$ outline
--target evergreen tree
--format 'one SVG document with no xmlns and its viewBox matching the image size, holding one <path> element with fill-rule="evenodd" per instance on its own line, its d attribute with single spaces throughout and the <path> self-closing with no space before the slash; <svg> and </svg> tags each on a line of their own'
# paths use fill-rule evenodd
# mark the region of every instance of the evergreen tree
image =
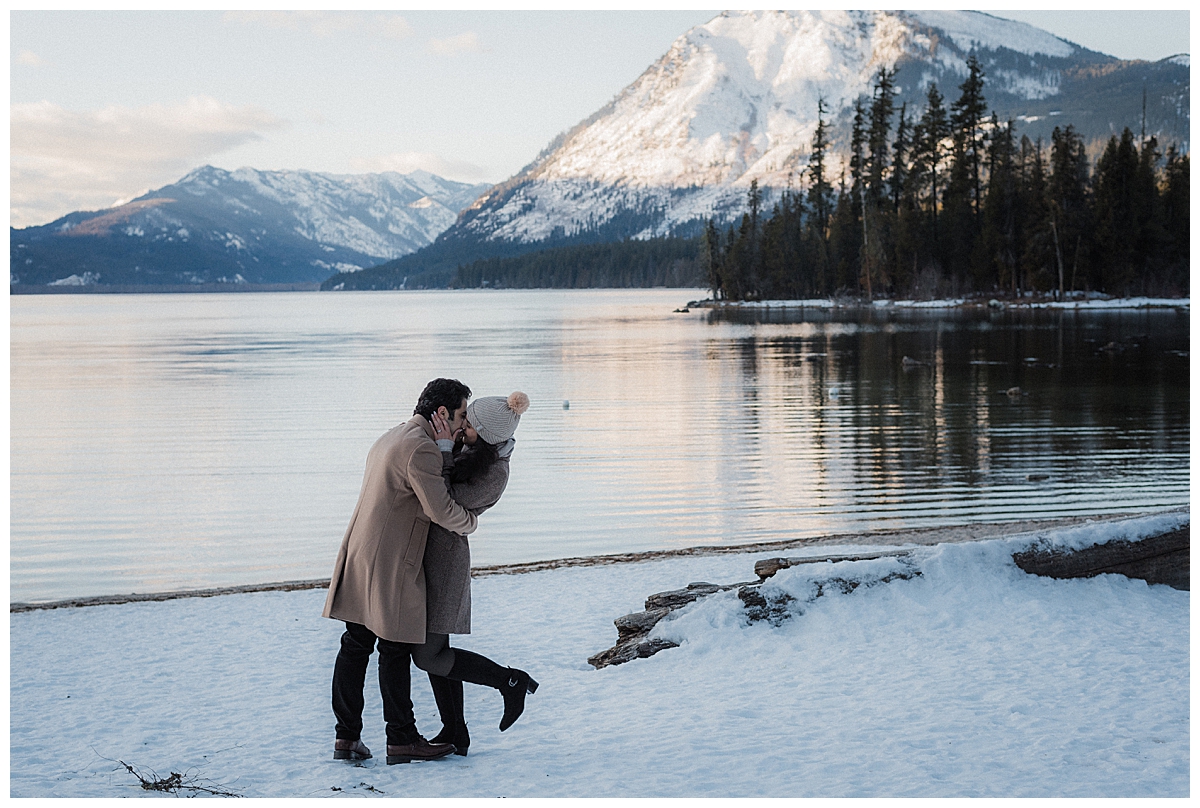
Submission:
<svg viewBox="0 0 1200 808">
<path fill-rule="evenodd" d="M 1162 254 L 1162 265 L 1165 271 L 1166 286 L 1163 293 L 1177 293 L 1187 287 L 1190 240 L 1190 177 L 1189 156 L 1185 154 L 1181 155 L 1173 144 L 1167 149 L 1161 197 L 1161 219 L 1164 230 Z"/>
<path fill-rule="evenodd" d="M 950 123 L 936 84 L 931 84 L 927 94 L 927 105 L 918 125 L 920 132 L 914 132 L 913 143 L 912 170 L 916 184 L 916 198 L 918 205 L 923 207 L 930 223 L 929 234 L 931 241 L 931 256 L 940 259 L 941 255 L 938 219 L 942 201 L 939 194 L 939 168 L 945 156 L 944 144 L 950 136 Z"/>
<path fill-rule="evenodd" d="M 702 237 L 701 248 L 702 266 L 714 300 L 722 299 L 725 295 L 722 272 L 721 238 L 714 219 L 710 218 L 706 224 Z"/>
<path fill-rule="evenodd" d="M 1099 289 L 1111 294 L 1120 294 L 1131 288 L 1140 272 L 1139 247 L 1141 224 L 1137 190 L 1139 167 L 1139 157 L 1131 130 L 1125 128 L 1119 140 L 1115 135 L 1111 137 L 1097 165 L 1094 189 L 1096 224 L 1095 238 L 1098 250 L 1097 271 Z"/>
<path fill-rule="evenodd" d="M 826 161 L 828 146 L 828 127 L 823 115 L 828 111 L 823 98 L 818 98 L 818 121 L 812 144 L 812 152 L 807 171 L 809 178 L 808 200 L 811 215 L 805 228 L 804 242 L 812 271 L 812 292 L 821 295 L 828 294 L 831 276 L 829 258 L 829 227 L 833 201 L 833 191 L 826 177 Z"/>
<path fill-rule="evenodd" d="M 747 196 L 747 203 L 749 214 L 751 218 L 751 224 L 752 232 L 758 233 L 759 216 L 762 200 L 762 193 L 759 191 L 757 178 L 751 181 Z"/>
<path fill-rule="evenodd" d="M 852 121 L 850 167 L 851 182 L 848 194 L 848 205 L 843 215 L 851 215 L 857 233 L 846 227 L 841 235 L 845 238 L 853 238 L 855 242 L 851 251 L 850 244 L 840 245 L 839 261 L 845 263 L 845 269 L 853 273 L 855 292 L 865 289 L 862 265 L 864 260 L 863 247 L 866 241 L 866 224 L 863 214 L 866 201 L 866 179 L 869 169 L 865 151 L 867 136 L 867 127 L 862 97 L 855 104 L 855 113 Z"/>
<path fill-rule="evenodd" d="M 867 157 L 865 153 L 867 134 L 867 126 L 862 97 L 856 100 L 852 122 L 849 163 L 851 183 L 849 190 L 850 195 L 861 199 L 868 171 Z"/>
<path fill-rule="evenodd" d="M 1020 288 L 1047 291 L 1056 288 L 1057 268 L 1050 222 L 1050 207 L 1047 194 L 1047 177 L 1041 141 L 1031 142 L 1027 136 L 1022 136 L 1019 161 L 1022 246 L 1018 265 L 1022 276 L 1017 283 Z"/>
<path fill-rule="evenodd" d="M 785 191 L 776 205 L 772 217 L 762 225 L 761 245 L 765 280 L 762 290 L 762 296 L 779 299 L 797 298 L 809 290 L 811 283 L 808 262 L 804 253 L 803 220 L 804 214 L 802 196 L 791 191 Z"/>
<path fill-rule="evenodd" d="M 832 291 L 859 294 L 858 277 L 859 253 L 862 241 L 860 219 L 857 213 L 858 208 L 852 192 L 847 186 L 845 172 L 842 172 L 839 183 L 839 189 L 829 227 L 829 263 L 833 270 Z"/>
<path fill-rule="evenodd" d="M 721 279 L 726 299 L 736 301 L 744 299 L 743 294 L 743 285 L 742 264 L 739 260 L 739 250 L 737 233 L 731 224 L 722 241 L 723 247 L 721 258 Z"/>
<path fill-rule="evenodd" d="M 823 100 L 818 98 L 818 122 L 812 144 L 812 152 L 807 170 L 810 178 L 809 203 L 816 221 L 816 227 L 823 235 L 827 229 L 831 213 L 833 192 L 826 177 L 826 162 L 828 146 L 828 126 L 823 115 L 828 111 Z"/>
<path fill-rule="evenodd" d="M 1135 214 L 1138 220 L 1138 248 L 1141 265 L 1134 283 L 1129 289 L 1130 293 L 1146 294 L 1149 286 L 1151 273 L 1160 267 L 1166 236 L 1162 218 L 1162 204 L 1158 192 L 1158 166 L 1162 158 L 1156 137 L 1143 138 L 1140 151 L 1134 191 Z"/>
<path fill-rule="evenodd" d="M 906 151 L 899 131 L 895 148 L 897 161 L 893 176 L 901 175 L 900 188 L 896 198 L 894 239 L 895 265 L 894 280 L 897 288 L 912 296 L 928 295 L 931 290 L 924 288 L 918 288 L 922 262 L 930 266 L 931 231 L 921 208 L 920 198 L 922 189 L 925 185 L 925 166 L 916 144 L 925 136 L 919 122 L 912 129 L 911 141 L 913 150 L 912 162 L 906 168 L 899 158 Z M 902 107 L 899 130 L 904 130 L 905 115 Z"/>
<path fill-rule="evenodd" d="M 968 77 L 960 87 L 961 95 L 952 107 L 950 119 L 952 135 L 950 174 L 944 197 L 944 233 L 947 261 L 951 272 L 960 277 L 969 275 L 978 276 L 982 270 L 976 272 L 972 259 L 976 257 L 975 245 L 978 234 L 978 216 L 982 201 L 982 171 L 985 154 L 984 118 L 986 111 L 983 94 L 983 71 L 973 53 L 968 59 Z"/>
<path fill-rule="evenodd" d="M 743 269 L 743 295 L 761 296 L 763 277 L 763 256 L 760 243 L 761 230 L 759 224 L 762 195 L 758 187 L 757 179 L 753 179 L 747 193 L 748 222 L 744 221 L 739 235 L 746 243 L 742 253 Z"/>
<path fill-rule="evenodd" d="M 893 151 L 892 171 L 889 180 L 893 211 L 899 211 L 900 201 L 909 171 L 906 162 L 909 158 L 910 140 L 910 129 L 906 116 L 907 103 L 903 103 L 901 108 L 898 120 L 895 140 L 892 145 Z"/>
<path fill-rule="evenodd" d="M 878 204 L 884 196 L 885 192 L 884 176 L 888 166 L 889 143 L 888 139 L 894 107 L 894 71 L 890 71 L 885 67 L 881 67 L 877 72 L 874 86 L 873 99 L 869 113 L 869 126 L 867 134 L 867 167 L 865 179 L 868 197 L 873 204 Z"/>
<path fill-rule="evenodd" d="M 982 214 L 980 246 L 983 254 L 976 263 L 980 273 L 975 282 L 981 286 L 992 284 L 1008 289 L 1015 294 L 1018 288 L 1018 262 L 1021 240 L 1017 166 L 1012 122 L 1001 128 L 993 113 L 992 127 L 994 132 L 988 151 L 988 180 Z"/>
<path fill-rule="evenodd" d="M 962 154 L 969 182 L 968 188 L 973 214 L 978 215 L 982 202 L 982 172 L 986 143 L 984 124 L 987 112 L 983 91 L 985 74 L 973 52 L 967 59 L 968 77 L 960 87 L 961 95 L 952 108 L 951 123 L 955 139 Z"/>
<path fill-rule="evenodd" d="M 1088 191 L 1089 164 L 1082 138 L 1069 124 L 1064 128 L 1053 129 L 1050 164 L 1049 197 L 1052 234 L 1057 240 L 1057 252 L 1063 263 L 1064 287 L 1074 291 L 1082 270 L 1084 278 L 1088 275 L 1088 245 L 1083 236 L 1091 230 Z"/>
<path fill-rule="evenodd" d="M 862 272 L 869 299 L 876 291 L 883 292 L 890 284 L 890 270 L 888 259 L 890 254 L 892 207 L 887 203 L 888 191 L 885 177 L 889 161 L 889 135 L 894 106 L 894 72 L 882 66 L 876 74 L 867 135 L 866 171 L 863 180 L 862 207 L 863 227 Z"/>
</svg>

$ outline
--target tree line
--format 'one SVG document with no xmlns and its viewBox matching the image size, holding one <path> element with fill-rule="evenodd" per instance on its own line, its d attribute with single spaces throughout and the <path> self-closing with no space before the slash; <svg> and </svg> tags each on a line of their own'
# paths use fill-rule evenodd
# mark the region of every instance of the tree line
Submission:
<svg viewBox="0 0 1200 808">
<path fill-rule="evenodd" d="M 958 98 L 948 109 L 935 83 L 929 87 L 919 115 L 903 104 L 895 110 L 895 70 L 879 69 L 870 99 L 861 96 L 855 104 L 847 168 L 831 178 L 828 110 L 821 100 L 810 160 L 797 189 L 787 188 L 767 216 L 757 181 L 751 183 L 741 224 L 723 231 L 710 219 L 701 238 L 700 263 L 716 300 L 791 299 L 840 295 L 926 297 L 975 293 L 1006 294 L 1097 291 L 1115 295 L 1187 294 L 1189 249 L 1189 157 L 1172 144 L 1163 150 L 1155 137 L 1137 137 L 1128 129 L 1110 139 L 1093 167 L 1082 138 L 1071 125 L 1054 128 L 1049 145 L 1016 134 L 1013 121 L 1000 122 L 984 103 L 984 72 L 973 54 Z"/>
<path fill-rule="evenodd" d="M 480 259 L 458 267 L 451 288 L 581 288 L 604 287 L 614 288 L 679 287 L 703 286 L 704 281 L 697 257 L 698 239 L 667 237 L 559 247 L 519 256 Z"/>
</svg>

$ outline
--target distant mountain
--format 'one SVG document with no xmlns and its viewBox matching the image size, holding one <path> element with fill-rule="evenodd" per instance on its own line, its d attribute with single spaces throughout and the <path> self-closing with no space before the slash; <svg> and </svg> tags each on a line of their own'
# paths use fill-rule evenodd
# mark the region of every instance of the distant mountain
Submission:
<svg viewBox="0 0 1200 808">
<path fill-rule="evenodd" d="M 1029 25 L 970 11 L 756 11 L 724 13 L 678 38 L 669 51 L 607 105 L 558 138 L 517 175 L 487 191 L 430 248 L 344 280 L 346 289 L 445 284 L 458 264 L 485 257 L 518 255 L 547 247 L 669 235 L 694 235 L 705 218 L 729 220 L 741 215 L 749 182 L 757 180 L 770 201 L 805 169 L 817 120 L 818 98 L 826 102 L 835 152 L 846 153 L 855 99 L 869 94 L 879 67 L 896 68 L 896 108 L 907 102 L 910 120 L 923 110 L 929 84 L 936 83 L 949 108 L 967 74 L 966 59 L 973 52 L 985 68 L 985 99 L 1001 120 L 1014 119 L 1019 134 L 1047 142 L 1055 125 L 1073 124 L 1092 145 L 1127 127 L 1140 131 L 1145 90 L 1147 133 L 1189 149 L 1190 61 L 1186 54 L 1157 62 L 1123 61 L 1075 45 Z"/>
<path fill-rule="evenodd" d="M 300 171 L 262 171 L 246 168 L 231 172 L 205 165 L 176 182 L 109 210 L 73 213 L 49 224 L 10 231 L 10 283 L 14 285 L 77 284 L 133 285 L 158 284 L 270 284 L 320 281 L 340 271 L 353 271 L 405 255 L 431 243 L 487 186 L 453 182 L 425 172 L 340 175 Z"/>
</svg>

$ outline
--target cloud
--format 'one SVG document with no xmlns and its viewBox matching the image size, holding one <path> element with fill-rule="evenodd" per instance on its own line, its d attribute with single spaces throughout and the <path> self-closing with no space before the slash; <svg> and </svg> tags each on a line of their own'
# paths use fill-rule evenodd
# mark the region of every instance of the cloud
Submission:
<svg viewBox="0 0 1200 808">
<path fill-rule="evenodd" d="M 485 51 L 476 32 L 469 31 L 454 36 L 442 39 L 429 39 L 428 44 L 429 50 L 437 54 L 448 55 L 471 52 L 479 53 Z"/>
<path fill-rule="evenodd" d="M 386 38 L 397 40 L 403 39 L 412 35 L 413 31 L 412 27 L 405 18 L 399 15 L 390 14 L 392 15 L 378 15 L 376 20 L 378 33 Z"/>
<path fill-rule="evenodd" d="M 235 107 L 201 95 L 175 105 L 151 105 L 135 108 L 116 106 L 84 112 L 70 111 L 48 101 L 10 106 L 10 225 L 18 227 L 50 221 L 73 210 L 106 208 L 136 189 L 157 187 L 174 181 L 217 154 L 261 138 L 263 132 L 285 127 L 288 123 L 263 110 L 247 106 Z"/>
<path fill-rule="evenodd" d="M 226 11 L 222 16 L 222 20 L 227 23 L 237 23 L 245 25 L 262 24 L 272 28 L 284 28 L 294 30 L 298 30 L 300 26 L 297 12 L 263 11 Z"/>
<path fill-rule="evenodd" d="M 304 32 L 323 38 L 347 32 L 373 34 L 389 39 L 402 39 L 412 35 L 412 27 L 403 16 L 391 13 L 336 12 L 314 11 L 229 11 L 224 13 L 222 19 L 227 22 L 248 25 L 263 25 L 270 28 Z"/>
<path fill-rule="evenodd" d="M 21 65 L 32 66 L 41 66 L 48 65 L 49 62 L 28 49 L 20 51 L 16 58 L 16 62 Z"/>
<path fill-rule="evenodd" d="M 487 173 L 483 167 L 464 161 L 451 161 L 431 152 L 406 152 L 367 158 L 357 158 L 350 161 L 351 169 L 356 172 L 371 173 L 390 171 L 406 174 L 414 171 L 423 170 L 447 179 L 471 183 L 488 182 Z"/>
</svg>

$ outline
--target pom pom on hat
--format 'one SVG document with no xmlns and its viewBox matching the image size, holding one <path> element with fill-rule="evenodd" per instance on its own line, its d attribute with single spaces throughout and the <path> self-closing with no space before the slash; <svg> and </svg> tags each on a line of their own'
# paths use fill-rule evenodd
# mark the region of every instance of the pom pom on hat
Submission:
<svg viewBox="0 0 1200 808">
<path fill-rule="evenodd" d="M 530 403 L 527 395 L 518 391 L 510 394 L 507 398 L 498 396 L 482 397 L 470 403 L 467 410 L 467 418 L 483 440 L 490 444 L 502 444 L 508 441 L 513 435 L 520 419 L 520 415 L 528 409 Z"/>
<path fill-rule="evenodd" d="M 507 399 L 507 406 L 518 416 L 522 415 L 528 408 L 530 403 L 527 395 L 523 392 L 517 391 L 510 394 Z"/>
</svg>

